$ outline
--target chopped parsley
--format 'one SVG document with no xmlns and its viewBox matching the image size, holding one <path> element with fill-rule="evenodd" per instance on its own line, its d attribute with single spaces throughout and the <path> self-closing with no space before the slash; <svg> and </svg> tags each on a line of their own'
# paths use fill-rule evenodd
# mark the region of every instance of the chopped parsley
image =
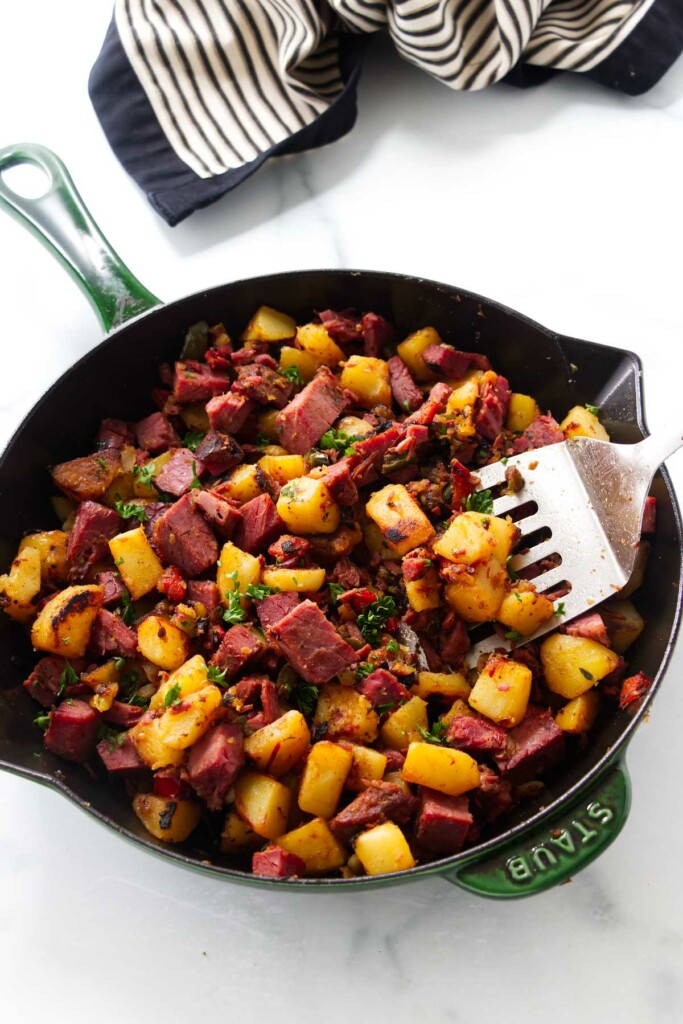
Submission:
<svg viewBox="0 0 683 1024">
<path fill-rule="evenodd" d="M 49 714 L 40 714 L 33 720 L 34 724 L 43 730 L 46 730 L 49 724 L 50 720 Z"/>
<path fill-rule="evenodd" d="M 167 708 L 180 703 L 181 686 L 180 682 L 175 682 L 168 690 L 164 698 L 164 707 Z"/>
<path fill-rule="evenodd" d="M 210 682 L 222 687 L 227 685 L 226 678 L 227 669 L 221 671 L 218 666 L 210 665 L 207 670 L 207 680 Z"/>
<path fill-rule="evenodd" d="M 108 465 L 105 459 L 101 457 L 98 457 L 96 461 L 101 468 L 105 470 L 108 469 Z"/>
<path fill-rule="evenodd" d="M 565 602 L 560 600 L 554 609 L 554 614 L 559 616 L 566 615 L 565 608 Z"/>
<path fill-rule="evenodd" d="M 115 508 L 119 515 L 124 519 L 137 519 L 140 524 L 148 521 L 148 516 L 143 506 L 134 502 L 128 503 L 118 499 L 115 503 Z"/>
<path fill-rule="evenodd" d="M 339 584 L 334 582 L 329 582 L 328 585 L 330 593 L 332 600 L 336 603 L 344 592 L 345 592 L 345 588 Z"/>
<path fill-rule="evenodd" d="M 521 639 L 523 635 L 518 631 L 513 629 L 508 631 L 504 634 L 505 639 L 512 641 L 517 641 Z"/>
<path fill-rule="evenodd" d="M 357 624 L 366 641 L 375 647 L 381 643 L 381 634 L 389 618 L 397 615 L 397 609 L 394 599 L 389 595 L 384 595 L 366 607 L 357 617 Z"/>
<path fill-rule="evenodd" d="M 263 433 L 258 433 L 256 440 L 256 447 L 263 448 L 271 444 L 271 442 Z"/>
<path fill-rule="evenodd" d="M 190 485 L 189 489 L 197 489 L 202 487 L 201 482 L 197 475 L 196 468 L 196 464 L 194 460 L 191 461 L 191 466 L 193 477 L 192 481 Z"/>
<path fill-rule="evenodd" d="M 183 446 L 194 453 L 199 445 L 204 439 L 206 435 L 206 433 L 198 430 L 189 430 L 185 435 L 183 439 Z"/>
<path fill-rule="evenodd" d="M 124 588 L 121 598 L 122 611 L 121 612 L 121 618 L 124 623 L 129 626 L 134 622 L 135 614 L 132 603 L 131 596 L 128 590 Z"/>
<path fill-rule="evenodd" d="M 113 728 L 106 726 L 102 723 L 98 730 L 97 737 L 100 741 L 104 740 L 108 742 L 110 754 L 125 743 L 127 735 L 127 731 L 118 732 Z"/>
<path fill-rule="evenodd" d="M 509 555 L 506 560 L 506 565 L 507 573 L 509 578 L 512 582 L 516 582 L 520 579 L 519 575 L 513 568 L 510 563 L 513 555 Z"/>
<path fill-rule="evenodd" d="M 387 643 L 386 648 L 388 652 L 393 653 L 397 653 L 399 650 L 399 645 L 396 640 L 392 639 Z"/>
<path fill-rule="evenodd" d="M 522 598 L 518 590 L 513 590 L 512 593 L 515 598 L 519 603 L 523 603 Z"/>
<path fill-rule="evenodd" d="M 289 381 L 298 385 L 303 385 L 304 381 L 300 371 L 298 367 L 292 365 L 285 368 L 287 369 L 277 371 Z"/>
<path fill-rule="evenodd" d="M 246 613 L 241 604 L 241 596 L 239 591 L 225 592 L 228 605 L 223 611 L 223 619 L 228 624 L 237 624 L 245 621 L 247 617 Z"/>
<path fill-rule="evenodd" d="M 394 701 L 389 702 L 375 706 L 374 710 L 378 715 L 382 715 L 386 712 L 392 712 L 396 706 Z"/>
<path fill-rule="evenodd" d="M 246 595 L 256 601 L 259 601 L 280 592 L 278 588 L 273 588 L 264 584 L 249 584 L 246 589 Z"/>
<path fill-rule="evenodd" d="M 318 444 L 320 449 L 325 450 L 335 450 L 343 454 L 348 455 L 355 454 L 355 450 L 353 447 L 354 442 L 362 439 L 356 435 L 351 436 L 332 428 L 323 434 Z"/>
<path fill-rule="evenodd" d="M 78 676 L 68 660 L 67 659 L 65 667 L 60 676 L 60 684 L 57 693 L 57 699 L 63 696 L 68 686 L 77 684 L 79 680 Z"/>
<path fill-rule="evenodd" d="M 504 465 L 507 465 L 508 461 L 509 461 L 507 456 L 502 456 L 499 461 Z"/>
<path fill-rule="evenodd" d="M 430 731 L 421 726 L 417 726 L 418 731 L 424 742 L 440 745 L 444 743 L 447 727 L 443 722 L 437 720 L 433 725 Z"/>
<path fill-rule="evenodd" d="M 588 411 L 597 417 L 599 414 L 599 407 L 592 405 L 586 402 L 584 406 L 587 411 Z"/>
<path fill-rule="evenodd" d="M 369 662 L 362 662 L 357 665 L 356 670 L 356 676 L 359 680 L 365 678 L 373 672 L 375 671 L 376 666 Z"/>
<path fill-rule="evenodd" d="M 485 514 L 489 514 L 493 513 L 493 502 L 490 488 L 485 490 L 475 491 L 468 495 L 465 501 L 465 509 L 468 511 L 473 511 Z"/>
<path fill-rule="evenodd" d="M 289 696 L 290 701 L 295 707 L 306 718 L 311 716 L 315 710 L 318 700 L 319 692 L 319 688 L 315 685 L 304 682 L 300 682 L 297 686 L 293 687 Z"/>
<path fill-rule="evenodd" d="M 153 486 L 154 476 L 156 470 L 156 466 L 154 462 L 150 462 L 143 466 L 134 466 L 132 472 L 134 477 L 143 486 L 150 490 Z"/>
<path fill-rule="evenodd" d="M 580 666 L 579 670 L 584 677 L 589 681 L 594 682 L 594 676 L 587 670 Z"/>
<path fill-rule="evenodd" d="M 114 660 L 114 666 L 117 671 L 121 671 L 125 667 L 126 661 L 125 657 L 116 657 Z"/>
<path fill-rule="evenodd" d="M 123 564 L 124 560 L 123 556 L 121 556 L 116 560 L 115 564 L 118 566 L 121 566 L 119 565 Z"/>
</svg>

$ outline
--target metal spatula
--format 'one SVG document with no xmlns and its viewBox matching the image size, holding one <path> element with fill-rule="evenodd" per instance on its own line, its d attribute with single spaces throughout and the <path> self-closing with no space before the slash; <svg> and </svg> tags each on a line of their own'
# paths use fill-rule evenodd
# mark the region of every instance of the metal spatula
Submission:
<svg viewBox="0 0 683 1024">
<path fill-rule="evenodd" d="M 683 431 L 678 430 L 652 436 L 636 444 L 625 445 L 579 437 L 486 466 L 477 473 L 481 482 L 477 490 L 491 489 L 493 497 L 493 511 L 496 516 L 511 516 L 523 534 L 509 563 L 514 572 L 532 572 L 534 585 L 541 594 L 570 588 L 562 598 L 564 615 L 553 617 L 523 643 L 539 637 L 587 610 L 606 598 L 617 594 L 630 578 L 636 560 L 644 506 L 653 475 L 666 458 L 683 445 Z M 475 643 L 467 659 L 473 664 L 479 654 L 501 647 L 510 648 L 513 644 L 494 633 Z M 517 493 L 500 493 L 506 486 L 506 470 L 517 467 L 524 483 Z"/>
</svg>

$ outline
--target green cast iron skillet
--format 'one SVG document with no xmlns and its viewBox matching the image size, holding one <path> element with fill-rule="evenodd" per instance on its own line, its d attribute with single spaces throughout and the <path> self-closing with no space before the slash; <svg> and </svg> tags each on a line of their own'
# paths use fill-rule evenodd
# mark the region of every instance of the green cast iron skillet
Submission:
<svg viewBox="0 0 683 1024">
<path fill-rule="evenodd" d="M 632 353 L 558 335 L 500 304 L 455 287 L 406 276 L 370 271 L 318 270 L 279 274 L 228 283 L 164 305 L 138 282 L 104 239 L 84 206 L 63 164 L 48 150 L 31 144 L 0 150 L 0 171 L 24 162 L 40 167 L 48 177 L 47 193 L 37 200 L 20 198 L 0 179 L 0 204 L 35 234 L 62 262 L 89 297 L 107 333 L 104 339 L 62 375 L 30 412 L 4 450 L 0 466 L 0 566 L 9 565 L 22 534 L 56 526 L 48 498 L 53 490 L 46 467 L 89 451 L 101 417 L 135 420 L 150 411 L 149 391 L 158 383 L 158 364 L 176 359 L 187 326 L 198 320 L 224 321 L 230 333 L 237 333 L 259 304 L 282 308 L 303 323 L 315 309 L 352 307 L 375 310 L 396 324 L 399 337 L 427 323 L 464 348 L 485 351 L 515 389 L 535 395 L 542 406 L 562 415 L 574 404 L 589 402 L 600 406 L 602 419 L 615 442 L 635 442 L 644 435 L 640 360 Z M 155 840 L 136 819 L 123 786 L 56 758 L 43 749 L 41 734 L 33 722 L 37 707 L 20 685 L 36 659 L 25 633 L 4 616 L 0 616 L 0 767 L 60 791 L 112 831 L 161 856 L 227 880 L 263 887 L 319 891 L 387 885 L 436 874 L 471 892 L 504 899 L 532 894 L 563 882 L 595 859 L 619 834 L 629 811 L 630 788 L 624 760 L 627 745 L 660 686 L 678 628 L 681 603 L 681 516 L 668 475 L 663 469 L 652 484 L 658 503 L 657 527 L 644 584 L 634 597 L 648 624 L 629 652 L 630 664 L 654 677 L 654 685 L 634 714 L 610 710 L 573 764 L 548 777 L 546 790 L 507 821 L 505 830 L 483 836 L 479 844 L 459 853 L 397 874 L 349 879 L 263 879 L 242 871 L 216 850 L 215 838 L 201 826 L 184 846 L 175 848 Z"/>
</svg>

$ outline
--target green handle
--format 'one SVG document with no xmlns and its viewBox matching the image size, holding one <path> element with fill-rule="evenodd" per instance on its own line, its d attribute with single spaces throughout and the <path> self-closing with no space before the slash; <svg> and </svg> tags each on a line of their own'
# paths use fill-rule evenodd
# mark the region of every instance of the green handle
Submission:
<svg viewBox="0 0 683 1024">
<path fill-rule="evenodd" d="M 615 839 L 625 823 L 630 806 L 630 783 L 625 764 L 621 762 L 612 767 L 599 783 L 555 817 L 531 832 L 525 832 L 519 839 L 488 858 L 468 864 L 458 871 L 443 875 L 448 881 L 473 893 L 500 899 L 519 898 L 537 893 L 567 881 L 599 856 Z"/>
<path fill-rule="evenodd" d="M 87 296 L 107 331 L 160 304 L 160 300 L 145 288 L 130 271 L 105 239 L 84 204 L 64 164 L 51 150 L 35 144 L 23 144 L 0 149 L 0 205 L 33 233 L 63 264 Z M 26 198 L 13 191 L 2 178 L 2 171 L 21 164 L 31 164 L 41 169 L 47 177 L 47 191 L 38 198 Z"/>
</svg>

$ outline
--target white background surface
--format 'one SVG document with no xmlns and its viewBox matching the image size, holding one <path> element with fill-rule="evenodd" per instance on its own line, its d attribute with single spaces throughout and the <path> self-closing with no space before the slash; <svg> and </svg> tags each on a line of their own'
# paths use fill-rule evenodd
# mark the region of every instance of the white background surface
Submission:
<svg viewBox="0 0 683 1024">
<path fill-rule="evenodd" d="M 360 93 L 360 117 L 354 133 L 325 151 L 270 165 L 231 196 L 174 229 L 166 228 L 112 156 L 89 104 L 85 82 L 109 20 L 109 3 L 34 0 L 4 5 L 0 17 L 0 144 L 39 141 L 60 153 L 104 231 L 151 291 L 168 299 L 232 278 L 302 267 L 333 266 L 395 270 L 441 279 L 497 298 L 562 332 L 632 349 L 644 359 L 648 421 L 652 431 L 681 416 L 682 326 L 680 244 L 683 226 L 680 181 L 683 150 L 683 61 L 647 96 L 633 100 L 567 77 L 528 93 L 501 87 L 484 94 L 454 95 L 377 45 L 369 53 Z M 223 884 L 165 864 L 116 839 L 59 796 L 7 775 L 0 776 L 0 996 L 4 1021 L 174 1022 L 185 1019 L 315 1021 L 467 1022 L 500 1019 L 516 1022 L 680 1022 L 683 1018 L 683 822 L 680 805 L 683 650 L 678 652 L 647 724 L 640 729 L 628 753 L 635 793 L 630 821 L 614 846 L 570 885 L 524 902 L 503 905 L 469 897 L 437 879 L 362 895 L 311 896 L 273 895 Z M 0 435 L 3 441 L 50 382 L 99 339 L 99 328 L 81 295 L 33 239 L 4 216 L 0 221 L 1 342 Z M 672 462 L 674 481 L 683 485 L 683 458 Z"/>
</svg>

